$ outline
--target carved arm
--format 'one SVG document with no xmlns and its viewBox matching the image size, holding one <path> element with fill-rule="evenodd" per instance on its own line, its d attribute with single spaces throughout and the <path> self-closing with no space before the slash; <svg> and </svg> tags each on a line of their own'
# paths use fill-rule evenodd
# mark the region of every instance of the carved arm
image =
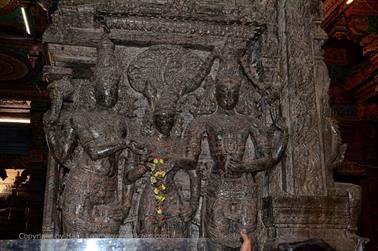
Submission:
<svg viewBox="0 0 378 251">
<path fill-rule="evenodd" d="M 187 145 L 186 152 L 186 157 L 181 160 L 182 161 L 181 165 L 188 168 L 186 169 L 191 169 L 195 168 L 198 161 L 199 156 L 201 152 L 201 145 L 202 137 L 206 131 L 206 126 L 200 118 L 197 120 L 192 121 L 184 135 L 184 137 L 187 142 L 186 147 Z"/>
<path fill-rule="evenodd" d="M 190 170 L 186 172 L 188 172 L 190 180 L 190 192 L 191 196 L 190 198 L 190 202 L 194 211 L 195 211 L 198 206 L 200 195 L 200 188 L 201 182 L 200 178 L 199 178 L 196 170 Z"/>
<path fill-rule="evenodd" d="M 90 126 L 85 123 L 82 119 L 74 116 L 73 121 L 73 126 L 76 132 L 80 142 L 83 147 L 92 160 L 98 160 L 113 154 L 120 150 L 128 148 L 135 152 L 139 152 L 139 151 L 143 152 L 143 148 L 133 141 L 130 141 L 125 138 L 120 139 L 109 142 L 104 143 L 102 142 L 98 142 L 91 134 L 91 130 Z"/>
<path fill-rule="evenodd" d="M 268 157 L 263 157 L 263 158 L 247 160 L 242 162 L 242 163 L 235 168 L 232 168 L 233 171 L 240 172 L 244 172 L 253 173 L 257 172 L 264 171 L 272 167 L 274 162 L 272 158 Z M 231 159 L 231 165 L 235 165 L 237 163 L 232 164 L 233 161 Z"/>
<path fill-rule="evenodd" d="M 274 124 L 271 128 L 266 128 L 262 125 L 255 125 L 251 127 L 251 133 L 254 144 L 257 149 L 256 153 L 257 159 L 248 159 L 241 162 L 238 162 L 231 159 L 229 165 L 228 169 L 232 171 L 241 173 L 246 172 L 251 173 L 263 171 L 273 167 L 280 161 L 286 149 L 288 141 L 288 134 L 286 128 L 282 129 Z M 279 131 L 279 135 L 276 143 L 272 141 L 274 141 L 274 132 Z"/>
<path fill-rule="evenodd" d="M 94 141 L 88 142 L 87 142 L 83 144 L 84 148 L 89 155 L 92 160 L 97 160 L 101 159 L 113 154 L 118 151 L 126 148 L 130 148 L 129 143 L 126 139 L 119 139 L 121 140 L 116 140 L 111 142 L 103 143 L 98 143 Z"/>
<path fill-rule="evenodd" d="M 255 86 L 261 91 L 263 88 L 262 84 L 263 84 L 262 76 L 264 72 L 260 59 L 256 58 L 257 57 L 254 52 L 253 54 L 252 52 L 253 59 L 252 57 L 251 63 L 248 59 L 248 55 L 245 55 L 240 58 L 239 61 L 245 74 L 253 84 Z"/>
<path fill-rule="evenodd" d="M 180 210 L 181 214 L 181 216 L 184 222 L 189 222 L 193 217 L 198 208 L 199 204 L 200 192 L 200 179 L 197 174 L 196 170 L 186 170 L 189 176 L 190 182 L 190 199 L 189 204 L 185 206 Z"/>
</svg>

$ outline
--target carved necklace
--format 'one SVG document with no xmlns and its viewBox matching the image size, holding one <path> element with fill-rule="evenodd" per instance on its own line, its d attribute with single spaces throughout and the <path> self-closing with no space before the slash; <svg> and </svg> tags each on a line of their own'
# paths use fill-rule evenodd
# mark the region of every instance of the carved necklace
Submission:
<svg viewBox="0 0 378 251">
<path fill-rule="evenodd" d="M 238 148 L 238 138 L 233 137 L 233 134 L 231 133 L 226 133 L 223 139 L 223 146 L 226 153 L 229 154 L 235 153 Z"/>
</svg>

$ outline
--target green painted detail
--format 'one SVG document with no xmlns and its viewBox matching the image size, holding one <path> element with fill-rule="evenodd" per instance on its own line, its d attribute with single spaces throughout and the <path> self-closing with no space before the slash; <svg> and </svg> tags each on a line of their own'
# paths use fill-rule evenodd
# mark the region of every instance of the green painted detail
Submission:
<svg viewBox="0 0 378 251">
<path fill-rule="evenodd" d="M 369 18 L 368 16 L 369 26 L 368 31 L 371 33 L 378 33 L 378 16 L 370 16 Z"/>
<path fill-rule="evenodd" d="M 328 67 L 329 75 L 332 80 L 341 81 L 345 81 L 352 71 L 352 67 L 343 65 L 328 65 Z"/>
<path fill-rule="evenodd" d="M 5 22 L 10 22 L 8 21 L 15 22 L 23 22 L 22 16 L 21 9 L 22 8 L 18 7 L 11 12 L 4 15 L 0 16 L 0 23 Z"/>
</svg>

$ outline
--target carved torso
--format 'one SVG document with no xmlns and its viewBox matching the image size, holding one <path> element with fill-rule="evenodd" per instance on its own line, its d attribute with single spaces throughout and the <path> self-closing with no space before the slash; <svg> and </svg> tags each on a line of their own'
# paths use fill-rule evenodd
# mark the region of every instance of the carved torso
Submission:
<svg viewBox="0 0 378 251">
<path fill-rule="evenodd" d="M 81 145 L 85 148 L 87 144 L 91 143 L 99 145 L 118 140 L 126 137 L 127 131 L 126 125 L 123 118 L 119 115 L 105 111 L 101 112 L 94 111 L 90 113 L 78 113 L 74 115 L 72 122 L 78 136 Z M 80 159 L 80 166 L 96 173 L 107 176 L 114 176 L 116 162 L 115 159 L 117 154 L 113 154 L 105 158 L 101 158 L 97 160 L 93 160 L 85 150 Z"/>
<path fill-rule="evenodd" d="M 215 242 L 225 246 L 234 247 L 239 247 L 239 232 L 241 228 L 252 230 L 256 221 L 257 208 L 253 183 L 249 179 L 251 176 L 239 173 L 232 173 L 227 167 L 231 159 L 236 162 L 242 162 L 245 151 L 247 140 L 251 133 L 251 123 L 246 116 L 235 114 L 231 115 L 216 113 L 208 117 L 205 123 L 205 129 L 208 136 L 209 146 L 211 156 L 215 163 L 211 174 L 210 174 L 206 197 L 207 203 L 205 216 L 206 220 L 205 230 L 208 237 Z"/>
<path fill-rule="evenodd" d="M 158 238 L 186 238 L 188 233 L 188 223 L 181 218 L 183 211 L 183 199 L 175 182 L 175 176 L 179 170 L 172 158 L 180 152 L 180 143 L 172 137 L 163 139 L 159 139 L 156 137 L 150 137 L 145 140 L 145 145 L 151 157 L 159 157 L 165 161 L 164 170 L 167 174 L 164 178 L 164 184 L 166 185 L 166 189 L 164 192 L 165 199 L 161 206 L 164 208 L 164 221 L 160 225 L 156 218 L 156 210 L 157 206 L 153 188 L 154 188 L 150 183 L 150 173 L 147 174 L 147 183 L 144 188 L 141 197 L 138 213 L 137 232 L 139 237 L 144 238 L 149 238 L 153 237 Z"/>
<path fill-rule="evenodd" d="M 208 135 L 210 151 L 212 157 L 216 164 L 214 171 L 220 171 L 227 172 L 227 166 L 228 162 L 231 158 L 235 161 L 242 161 L 245 150 L 246 143 L 249 135 L 250 135 L 250 122 L 248 122 L 245 116 L 239 115 L 230 116 L 225 114 L 214 114 L 207 119 L 206 126 L 206 131 Z"/>
<path fill-rule="evenodd" d="M 89 113 L 75 113 L 72 120 L 72 124 L 79 141 L 79 147 L 83 149 L 82 153 L 77 161 L 77 166 L 72 169 L 66 179 L 66 185 L 63 194 L 63 213 L 65 233 L 76 234 L 89 234 L 98 232 L 100 226 L 103 233 L 117 233 L 120 223 L 120 219 L 115 216 L 113 211 L 118 206 L 117 201 L 117 171 L 118 153 L 113 154 L 96 160 L 92 159 L 88 151 L 88 144 L 105 144 L 126 136 L 126 128 L 120 116 L 104 112 L 93 112 Z"/>
</svg>

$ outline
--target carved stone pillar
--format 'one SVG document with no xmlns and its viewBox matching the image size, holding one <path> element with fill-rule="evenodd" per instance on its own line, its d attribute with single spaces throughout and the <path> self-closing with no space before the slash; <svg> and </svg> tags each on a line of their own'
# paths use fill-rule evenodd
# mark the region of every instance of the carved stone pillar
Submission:
<svg viewBox="0 0 378 251">
<path fill-rule="evenodd" d="M 282 243 L 317 238 L 323 239 L 338 250 L 354 250 L 355 241 L 352 237 L 358 212 L 359 190 L 353 186 L 334 184 L 331 171 L 343 160 L 344 147 L 341 143 L 336 124 L 331 117 L 327 94 L 329 83 L 328 74 L 321 55 L 321 45 L 325 37 L 320 27 L 321 15 L 321 1 L 294 0 L 270 1 L 205 1 L 165 1 L 115 0 L 106 2 L 89 0 L 71 1 L 61 1 L 53 17 L 53 22 L 44 35 L 50 57 L 50 65 L 44 72 L 56 88 L 62 87 L 61 107 L 88 112 L 95 110 L 94 86 L 100 71 L 95 66 L 98 58 L 96 50 L 105 34 L 115 46 L 114 58 L 120 73 L 118 102 L 110 111 L 124 116 L 128 126 L 128 137 L 138 140 L 147 139 L 147 144 L 153 145 L 151 139 L 162 140 L 154 130 L 154 112 L 161 108 L 175 110 L 175 122 L 167 142 L 187 140 L 196 146 L 197 169 L 201 174 L 201 202 L 189 236 L 196 236 L 205 232 L 203 227 L 206 208 L 213 196 L 243 192 L 252 198 L 248 206 L 256 213 L 257 223 L 251 229 L 261 250 L 268 250 Z M 147 173 L 136 182 L 130 211 L 125 222 L 135 226 L 144 188 L 150 185 Z M 47 182 L 46 200 L 57 200 L 65 174 L 53 172 L 55 161 L 50 161 L 51 169 Z M 244 210 L 223 197 L 224 207 L 219 209 L 231 223 L 229 229 L 235 228 L 242 220 L 232 218 L 231 211 L 237 215 Z M 45 233 L 57 233 L 58 218 L 51 203 L 45 214 Z M 223 111 L 227 105 L 219 83 L 227 87 L 225 92 L 235 94 L 238 89 L 238 102 L 232 111 Z M 174 150 L 188 152 L 186 158 L 192 157 L 189 149 L 179 149 L 183 144 L 166 146 L 162 144 L 152 150 L 170 156 Z M 184 196 L 189 193 L 188 180 L 185 174 L 178 173 L 178 189 Z M 61 165 L 73 165 L 84 151 L 79 145 Z M 125 189 L 128 185 L 118 175 L 118 189 Z M 128 161 L 135 165 L 140 159 L 127 154 Z M 117 168 L 120 174 L 129 168 L 126 164 Z M 202 132 L 197 143 L 189 137 Z M 226 182 L 220 188 L 215 188 L 219 179 Z M 243 175 L 237 174 L 237 168 L 245 168 Z M 197 124 L 196 132 L 190 132 L 192 124 Z M 214 185 L 211 196 L 205 189 Z M 227 180 L 230 168 L 233 181 Z M 54 181 L 60 188 L 53 187 Z M 239 186 L 241 191 L 233 191 Z M 132 229 L 123 225 L 122 229 Z M 260 165 L 256 164 L 268 160 Z"/>
<path fill-rule="evenodd" d="M 324 32 L 320 29 L 321 15 L 321 4 L 316 1 L 307 1 L 300 10 L 294 1 L 282 1 L 281 18 L 282 22 L 280 26 L 282 36 L 281 45 L 284 52 L 282 59 L 286 68 L 287 76 L 288 100 L 284 106 L 288 106 L 288 115 L 290 119 L 291 146 L 287 150 L 288 158 L 293 161 L 286 166 L 291 172 L 286 176 L 292 189 L 287 189 L 287 193 L 273 194 L 263 199 L 264 222 L 267 227 L 267 235 L 266 248 L 275 247 L 278 243 L 291 242 L 313 238 L 323 239 L 338 250 L 354 250 L 356 242 L 355 232 L 360 203 L 360 190 L 358 186 L 343 184 L 334 184 L 332 177 L 333 169 L 342 161 L 346 145 L 342 145 L 336 122 L 332 118 L 328 101 L 329 79 L 327 69 L 322 57 L 321 46 L 326 37 Z"/>
</svg>

